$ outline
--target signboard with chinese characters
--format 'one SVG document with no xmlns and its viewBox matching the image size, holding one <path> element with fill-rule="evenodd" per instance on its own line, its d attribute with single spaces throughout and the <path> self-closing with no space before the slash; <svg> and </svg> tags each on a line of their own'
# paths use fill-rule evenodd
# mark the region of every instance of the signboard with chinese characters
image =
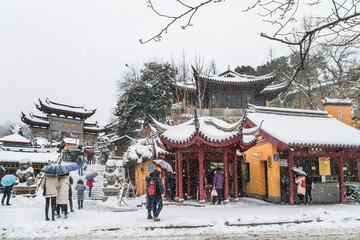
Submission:
<svg viewBox="0 0 360 240">
<path fill-rule="evenodd" d="M 323 175 L 323 176 L 327 175 L 329 176 L 331 175 L 331 171 L 330 158 L 328 157 L 319 157 L 319 175 Z"/>
<path fill-rule="evenodd" d="M 50 122 L 52 131 L 59 131 L 75 133 L 81 133 L 82 131 L 82 124 L 81 120 L 72 119 L 56 117 L 55 116 L 51 116 L 51 120 Z"/>
</svg>

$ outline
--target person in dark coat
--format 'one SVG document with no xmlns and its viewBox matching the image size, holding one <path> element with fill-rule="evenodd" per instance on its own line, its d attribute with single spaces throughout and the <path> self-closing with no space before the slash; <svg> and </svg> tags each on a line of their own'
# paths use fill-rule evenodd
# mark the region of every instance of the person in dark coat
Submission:
<svg viewBox="0 0 360 240">
<path fill-rule="evenodd" d="M 145 180 L 146 182 L 146 208 L 148 212 L 147 220 L 148 219 L 153 219 L 151 212 L 152 210 L 152 200 L 150 195 L 149 194 L 149 186 L 150 180 L 153 176 L 153 172 L 148 175 L 150 176 L 146 176 Z"/>
<path fill-rule="evenodd" d="M 174 200 L 175 196 L 175 187 L 176 189 L 175 174 L 173 173 L 169 173 L 166 180 L 167 180 L 168 187 L 170 196 L 171 201 L 172 200 Z"/>
<path fill-rule="evenodd" d="M 73 207 L 72 192 L 72 190 L 71 185 L 73 184 L 73 180 L 71 176 L 70 175 L 69 182 L 69 198 L 68 196 L 69 200 L 69 203 L 71 212 L 74 212 Z"/>
<path fill-rule="evenodd" d="M 158 217 L 161 211 L 163 206 L 162 195 L 164 193 L 164 189 L 162 181 L 160 178 L 160 173 L 158 170 L 154 170 L 153 175 L 153 176 L 150 181 L 150 182 L 154 180 L 156 183 L 156 188 L 153 196 L 151 196 L 152 200 L 152 207 L 153 211 L 154 221 L 160 221 L 160 219 Z"/>
<path fill-rule="evenodd" d="M 223 192 L 223 188 L 224 178 L 222 174 L 221 169 L 217 169 L 215 174 L 214 176 L 213 183 L 213 187 L 216 191 L 217 193 L 217 197 L 214 197 L 212 203 L 215 204 L 217 198 L 218 205 L 219 204 L 221 204 Z"/>
<path fill-rule="evenodd" d="M 10 201 L 10 197 L 12 188 L 13 185 L 9 186 L 4 186 L 3 196 L 2 201 L 2 205 L 6 205 L 4 204 L 5 198 L 7 198 L 6 203 L 7 206 L 12 205 L 8 202 Z"/>
<path fill-rule="evenodd" d="M 83 181 L 82 180 L 78 180 L 77 185 L 75 189 L 77 190 L 77 196 L 78 206 L 78 210 L 82 209 L 83 207 L 84 198 L 84 194 L 86 187 Z"/>
<path fill-rule="evenodd" d="M 86 184 L 89 188 L 89 197 L 91 197 L 91 195 L 93 184 L 95 181 L 93 178 L 92 179 L 88 179 Z"/>
<path fill-rule="evenodd" d="M 305 196 L 306 200 L 306 204 L 311 204 L 312 202 L 312 189 L 313 185 L 312 176 L 307 176 L 305 181 L 306 183 L 306 194 Z M 308 200 L 309 198 L 309 202 Z"/>
<path fill-rule="evenodd" d="M 84 162 L 82 157 L 79 153 L 78 158 L 76 161 L 76 163 L 80 168 L 78 171 L 79 176 L 83 176 L 83 164 Z"/>
</svg>

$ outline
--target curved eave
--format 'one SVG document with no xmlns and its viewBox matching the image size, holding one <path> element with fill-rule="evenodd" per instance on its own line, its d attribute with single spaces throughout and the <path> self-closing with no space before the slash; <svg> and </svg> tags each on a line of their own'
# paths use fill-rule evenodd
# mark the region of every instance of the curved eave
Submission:
<svg viewBox="0 0 360 240">
<path fill-rule="evenodd" d="M 21 118 L 22 122 L 23 122 L 29 125 L 34 126 L 44 127 L 49 128 L 49 123 L 40 122 L 34 121 L 30 119 L 27 117 L 25 116 L 27 115 L 22 115 Z"/>
<path fill-rule="evenodd" d="M 90 129 L 84 128 L 84 132 L 87 133 L 101 133 L 106 131 L 106 129 L 105 128 L 99 129 Z"/>
<path fill-rule="evenodd" d="M 260 94 L 264 96 L 266 100 L 270 101 L 280 94 L 280 93 L 286 89 L 286 86 L 283 86 L 283 87 L 270 90 L 271 89 L 267 90 L 266 88 L 261 91 Z"/>
<path fill-rule="evenodd" d="M 170 139 L 165 139 L 161 137 L 160 138 L 161 142 L 166 145 L 169 146 L 176 148 L 185 148 L 195 144 L 199 141 L 204 144 L 213 147 L 222 147 L 231 145 L 236 144 L 240 144 L 241 142 L 242 137 L 243 136 L 239 135 L 233 138 L 227 138 L 222 141 L 214 141 L 208 140 L 204 138 L 198 133 L 196 133 L 192 138 L 188 140 L 178 141 L 170 141 Z M 240 145 L 241 148 L 246 147 L 246 146 L 245 146 Z"/>
<path fill-rule="evenodd" d="M 36 108 L 41 111 L 47 114 L 55 114 L 59 116 L 59 115 L 63 115 L 67 117 L 69 116 L 75 118 L 77 117 L 81 119 L 85 119 L 90 117 L 95 114 L 96 110 L 96 109 L 88 113 L 81 113 L 74 111 L 70 111 L 54 108 L 52 108 L 44 104 L 43 104 L 41 100 L 39 100 L 40 106 L 36 104 Z"/>
</svg>

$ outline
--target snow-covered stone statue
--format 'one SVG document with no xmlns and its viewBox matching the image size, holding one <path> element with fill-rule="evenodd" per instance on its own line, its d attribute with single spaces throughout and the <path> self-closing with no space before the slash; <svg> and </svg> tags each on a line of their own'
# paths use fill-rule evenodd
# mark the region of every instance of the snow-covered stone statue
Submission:
<svg viewBox="0 0 360 240">
<path fill-rule="evenodd" d="M 109 197 L 113 196 L 118 197 L 120 192 L 120 186 L 122 183 L 122 179 L 120 174 L 117 168 L 115 160 L 108 160 L 105 166 L 105 172 L 103 176 L 104 177 L 103 184 L 104 188 L 102 189 L 103 191 L 103 201 L 106 201 Z"/>
<path fill-rule="evenodd" d="M 105 166 L 104 180 L 103 185 L 105 187 L 119 187 L 120 181 L 120 175 L 116 167 L 116 161 L 114 160 L 108 160 Z"/>
<path fill-rule="evenodd" d="M 15 185 L 18 186 L 28 186 L 35 185 L 35 179 L 34 170 L 32 167 L 31 161 L 28 157 L 27 159 L 21 159 L 19 165 L 20 168 L 17 170 L 16 175 L 15 173 L 17 179 L 16 180 Z"/>
</svg>

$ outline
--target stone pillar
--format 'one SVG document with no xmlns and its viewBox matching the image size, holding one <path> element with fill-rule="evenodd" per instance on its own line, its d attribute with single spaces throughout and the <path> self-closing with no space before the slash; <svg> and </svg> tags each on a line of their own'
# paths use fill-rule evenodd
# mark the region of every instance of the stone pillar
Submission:
<svg viewBox="0 0 360 240">
<path fill-rule="evenodd" d="M 205 203 L 204 196 L 204 187 L 203 170 L 204 154 L 204 150 L 201 146 L 198 157 L 199 163 L 199 181 L 200 188 L 199 190 L 200 192 L 199 196 L 200 195 L 199 203 Z"/>
<path fill-rule="evenodd" d="M 292 169 L 293 165 L 293 151 L 289 150 L 288 153 L 288 171 L 289 189 L 289 205 L 294 205 L 294 181 Z"/>
<path fill-rule="evenodd" d="M 225 146 L 224 151 L 223 159 L 224 171 L 224 203 L 229 203 L 229 198 L 228 200 L 229 194 L 229 177 L 228 166 L 227 153 L 227 149 Z"/>
<path fill-rule="evenodd" d="M 180 150 L 178 152 L 178 162 L 179 178 L 179 202 L 184 202 L 184 198 L 183 185 L 183 176 L 182 159 L 182 154 Z"/>
<path fill-rule="evenodd" d="M 84 120 L 81 120 L 80 123 L 80 127 L 81 131 L 79 137 L 79 145 L 83 145 L 84 143 Z"/>
<path fill-rule="evenodd" d="M 338 167 L 339 171 L 339 184 L 340 198 L 340 202 L 341 204 L 345 204 L 345 199 L 344 186 L 344 182 L 343 165 L 343 156 L 341 156 L 337 158 Z"/>
<path fill-rule="evenodd" d="M 238 179 L 237 168 L 238 160 L 237 151 L 235 151 L 234 164 L 234 199 L 235 201 L 239 201 L 238 194 Z"/>
</svg>

